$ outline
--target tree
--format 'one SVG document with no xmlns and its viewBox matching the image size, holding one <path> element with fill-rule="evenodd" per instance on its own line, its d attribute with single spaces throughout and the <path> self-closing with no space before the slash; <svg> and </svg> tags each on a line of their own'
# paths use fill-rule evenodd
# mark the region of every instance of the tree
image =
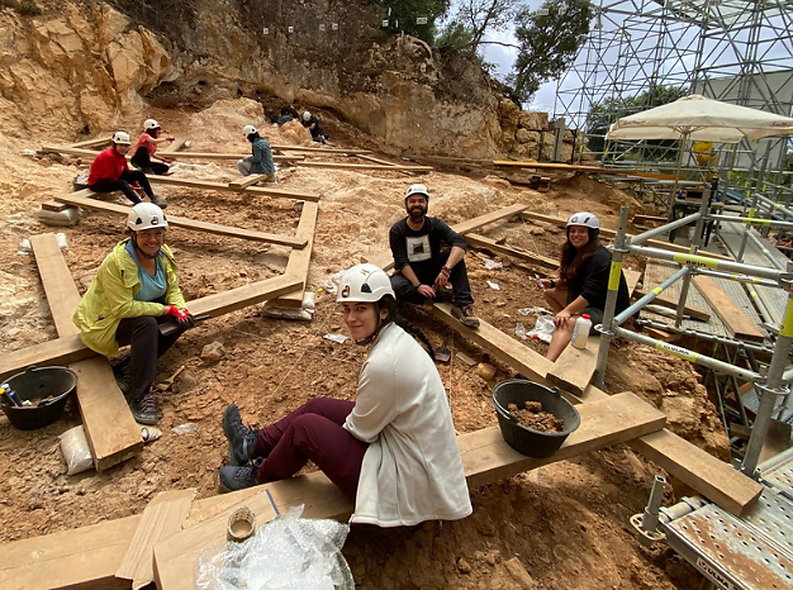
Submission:
<svg viewBox="0 0 793 590">
<path fill-rule="evenodd" d="M 447 13 L 451 0 L 370 0 L 370 3 L 380 6 L 383 20 L 389 20 L 386 29 L 389 34 L 405 33 L 423 40 L 429 44 L 434 45 L 436 31 L 435 22 Z"/>
<path fill-rule="evenodd" d="M 525 8 L 517 12 L 515 35 L 519 43 L 519 52 L 509 80 L 520 99 L 527 102 L 544 82 L 557 79 L 568 69 L 588 35 L 594 10 L 589 0 L 546 0 L 540 9 L 535 11 Z"/>
<path fill-rule="evenodd" d="M 622 117 L 672 102 L 688 94 L 684 87 L 657 85 L 640 94 L 630 97 L 609 97 L 592 105 L 586 119 L 585 127 L 588 138 L 588 149 L 596 153 L 604 151 L 605 145 L 604 137 L 612 123 Z M 660 141 L 647 141 L 645 145 L 667 148 L 676 142 Z"/>
<path fill-rule="evenodd" d="M 484 35 L 490 31 L 502 31 L 512 24 L 518 6 L 524 0 L 462 0 L 459 4 L 458 10 L 453 20 L 445 28 L 438 44 L 449 46 L 458 49 L 469 49 L 474 51 L 483 43 L 510 45 L 496 41 L 484 41 Z"/>
</svg>

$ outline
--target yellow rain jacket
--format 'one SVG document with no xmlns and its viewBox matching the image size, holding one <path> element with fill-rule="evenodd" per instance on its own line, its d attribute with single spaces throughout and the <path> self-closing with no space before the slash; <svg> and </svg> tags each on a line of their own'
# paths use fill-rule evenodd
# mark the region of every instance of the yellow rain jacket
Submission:
<svg viewBox="0 0 793 590">
<path fill-rule="evenodd" d="M 136 301 L 133 296 L 142 288 L 138 276 L 138 265 L 125 249 L 130 238 L 126 238 L 117 244 L 103 261 L 96 277 L 81 301 L 73 317 L 73 321 L 80 330 L 83 343 L 96 352 L 105 356 L 113 356 L 118 352 L 119 346 L 115 339 L 116 331 L 121 319 L 145 316 L 162 316 L 164 312 L 163 303 Z M 165 304 L 185 308 L 186 304 L 177 279 L 177 267 L 170 248 L 163 244 L 160 257 L 166 276 Z"/>
</svg>

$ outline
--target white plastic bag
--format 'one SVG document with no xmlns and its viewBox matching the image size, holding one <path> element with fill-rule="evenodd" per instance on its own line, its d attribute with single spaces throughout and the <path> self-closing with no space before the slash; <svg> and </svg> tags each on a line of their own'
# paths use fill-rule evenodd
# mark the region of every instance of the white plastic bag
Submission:
<svg viewBox="0 0 793 590">
<path fill-rule="evenodd" d="M 539 315 L 533 329 L 527 334 L 529 338 L 537 339 L 550 344 L 555 327 L 553 321 L 553 316 L 549 315 Z"/>
<path fill-rule="evenodd" d="M 300 590 L 307 588 L 319 590 L 354 587 L 351 574 L 341 552 L 350 527 L 332 520 L 324 519 L 301 519 L 303 505 L 289 509 L 288 513 L 260 526 L 255 535 L 240 543 L 225 543 L 213 544 L 202 551 L 197 568 L 196 587 L 201 590 L 283 589 Z"/>
<path fill-rule="evenodd" d="M 83 425 L 79 425 L 63 433 L 60 437 L 60 447 L 67 464 L 67 475 L 74 475 L 85 471 L 93 467 L 93 459 L 85 433 Z"/>
</svg>

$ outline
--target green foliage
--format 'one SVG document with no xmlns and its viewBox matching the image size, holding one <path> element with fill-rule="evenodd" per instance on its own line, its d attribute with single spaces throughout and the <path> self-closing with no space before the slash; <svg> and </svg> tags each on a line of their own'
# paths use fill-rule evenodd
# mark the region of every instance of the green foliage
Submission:
<svg viewBox="0 0 793 590">
<path fill-rule="evenodd" d="M 589 136 L 588 149 L 596 153 L 605 151 L 605 137 L 610 125 L 622 117 L 672 102 L 688 94 L 687 90 L 681 87 L 657 85 L 642 93 L 632 97 L 609 97 L 593 105 L 588 113 L 585 126 L 586 132 Z M 665 148 L 676 145 L 676 141 L 647 141 L 644 145 Z"/>
<path fill-rule="evenodd" d="M 589 0 L 546 0 L 540 9 L 535 11 L 525 7 L 517 13 L 515 35 L 519 43 L 519 52 L 510 77 L 510 81 L 521 100 L 528 101 L 542 83 L 557 79 L 569 68 L 576 56 L 579 49 L 587 39 L 594 10 Z"/>
<path fill-rule="evenodd" d="M 454 18 L 447 25 L 438 41 L 438 45 L 474 51 L 482 44 L 490 42 L 482 40 L 487 32 L 505 30 L 513 21 L 518 5 L 523 3 L 523 0 L 459 0 L 458 5 L 458 10 Z"/>
<path fill-rule="evenodd" d="M 450 0 L 370 0 L 371 4 L 379 6 L 382 14 L 382 19 L 389 21 L 388 27 L 383 28 L 388 35 L 395 35 L 403 32 L 423 40 L 429 44 L 434 45 L 437 30 L 435 24 L 438 19 L 445 15 L 450 5 Z M 427 19 L 427 24 L 417 24 L 416 19 L 423 17 Z M 388 9 L 392 10 L 389 16 Z"/>
</svg>

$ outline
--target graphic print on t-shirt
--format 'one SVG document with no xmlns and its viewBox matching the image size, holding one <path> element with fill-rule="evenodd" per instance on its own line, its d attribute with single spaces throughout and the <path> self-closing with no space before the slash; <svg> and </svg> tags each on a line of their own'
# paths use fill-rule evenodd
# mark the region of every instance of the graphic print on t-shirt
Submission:
<svg viewBox="0 0 793 590">
<path fill-rule="evenodd" d="M 407 253 L 409 262 L 419 262 L 431 259 L 431 251 L 429 239 L 429 234 L 425 235 L 416 237 L 406 237 Z"/>
</svg>

